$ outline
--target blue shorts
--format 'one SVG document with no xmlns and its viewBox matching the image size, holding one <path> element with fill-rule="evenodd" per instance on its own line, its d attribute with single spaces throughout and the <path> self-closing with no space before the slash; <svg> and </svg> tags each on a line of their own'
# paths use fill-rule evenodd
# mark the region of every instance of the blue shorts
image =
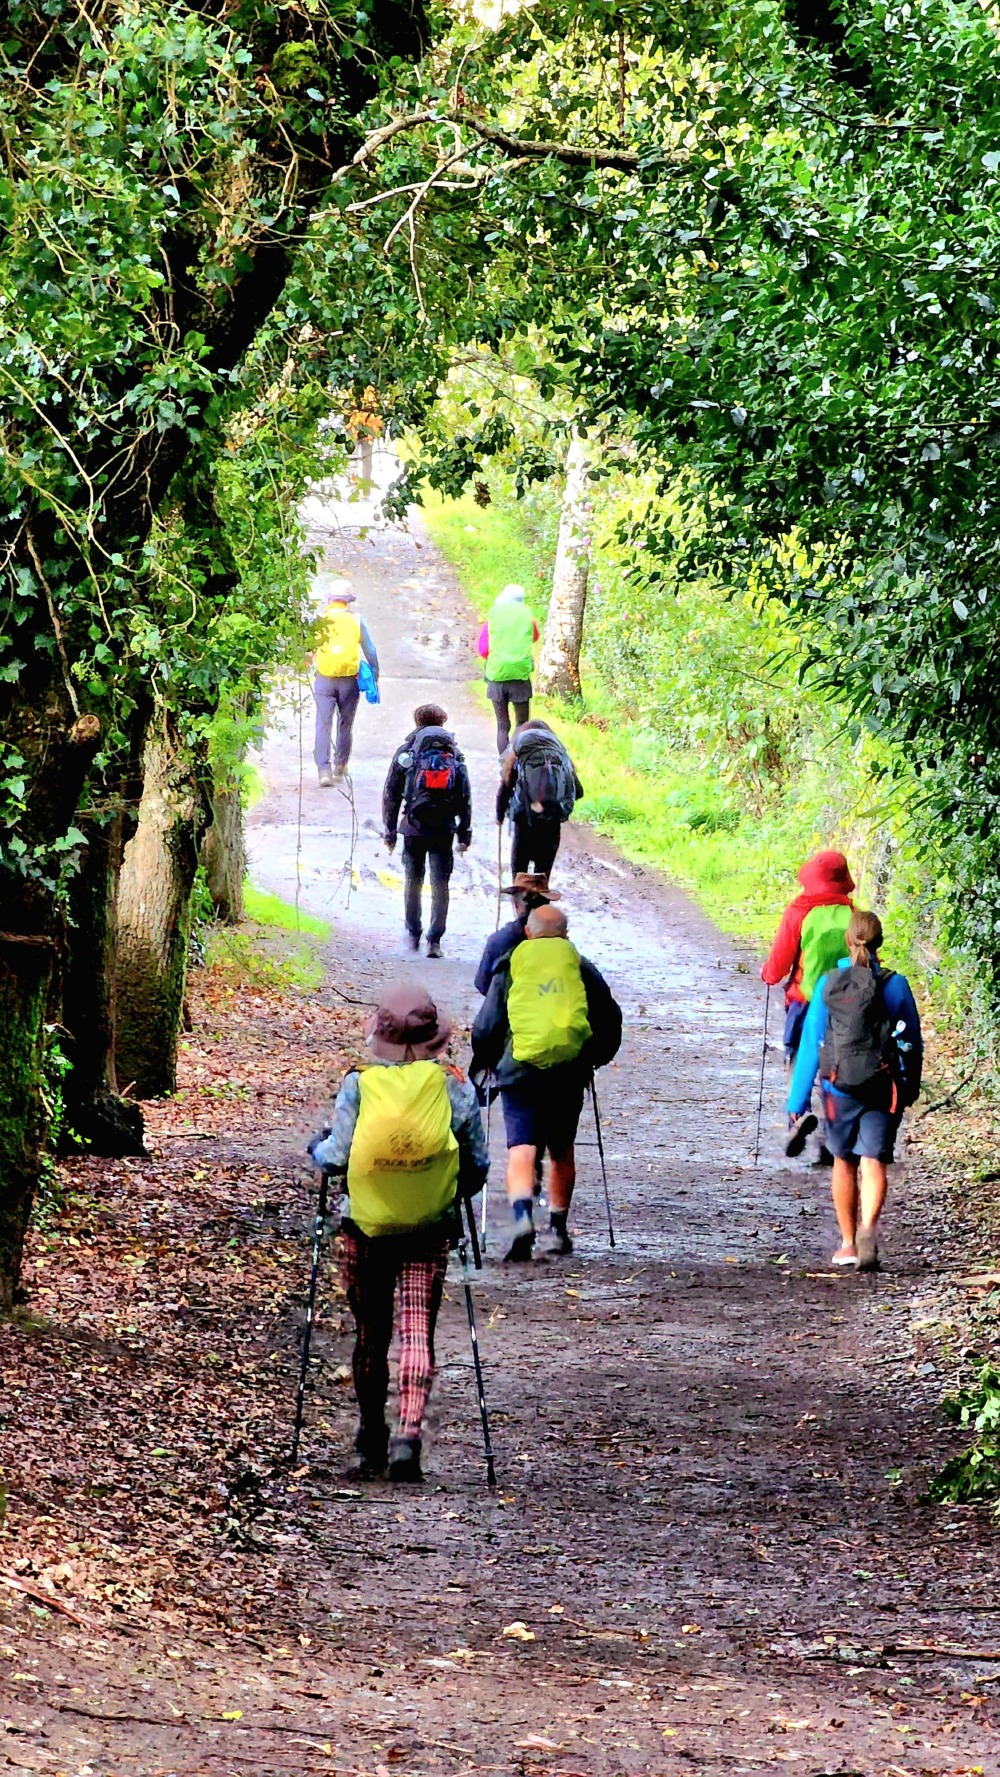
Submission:
<svg viewBox="0 0 1000 1777">
<path fill-rule="evenodd" d="M 533 1069 L 530 1074 L 500 1091 L 508 1148 L 525 1145 L 560 1155 L 573 1146 L 582 1109 L 587 1076 L 573 1063 L 546 1069 Z"/>
<path fill-rule="evenodd" d="M 895 1140 L 902 1114 L 900 1110 L 874 1107 L 844 1093 L 831 1090 L 827 1082 L 821 1082 L 821 1092 L 825 1121 L 825 1143 L 835 1158 L 849 1160 L 865 1157 L 887 1164 L 893 1161 Z"/>
</svg>

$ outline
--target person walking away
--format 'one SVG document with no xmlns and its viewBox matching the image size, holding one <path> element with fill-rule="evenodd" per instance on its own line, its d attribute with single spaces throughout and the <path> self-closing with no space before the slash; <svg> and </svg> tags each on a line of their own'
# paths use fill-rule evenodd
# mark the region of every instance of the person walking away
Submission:
<svg viewBox="0 0 1000 1777">
<path fill-rule="evenodd" d="M 768 956 L 761 968 L 761 979 L 771 987 L 784 982 L 785 1017 L 784 1042 L 786 1064 L 793 1064 L 799 1045 L 802 1025 L 817 982 L 847 954 L 844 937 L 853 906 L 851 895 L 855 887 L 844 853 L 824 849 L 806 861 L 797 873 L 801 891 L 784 910 Z"/>
<path fill-rule="evenodd" d="M 372 1479 L 387 1471 L 390 1481 L 420 1481 L 423 1424 L 434 1373 L 434 1337 L 459 1198 L 475 1196 L 487 1181 L 488 1161 L 479 1110 L 472 1088 L 458 1069 L 441 1063 L 451 1030 L 421 986 L 398 981 L 386 990 L 366 1032 L 374 1065 L 347 1073 L 338 1094 L 329 1130 L 308 1145 L 315 1164 L 345 1180 L 348 1199 L 338 1241 L 341 1279 L 356 1326 L 353 1374 L 360 1419 L 355 1445 L 360 1460 L 353 1478 Z M 400 1346 L 397 1425 L 391 1438 L 386 1422 L 390 1352 L 397 1295 Z"/>
<path fill-rule="evenodd" d="M 538 624 L 525 601 L 525 589 L 519 585 L 509 582 L 501 591 L 490 610 L 478 637 L 478 653 L 484 661 L 487 694 L 494 707 L 497 731 L 497 754 L 504 755 L 510 740 L 510 709 L 513 704 L 515 722 L 520 725 L 529 718 L 532 692 L 533 648 L 540 635 Z"/>
<path fill-rule="evenodd" d="M 790 1133 L 785 1152 L 798 1150 L 816 1119 L 809 1107 L 813 1085 L 819 1074 L 828 1142 L 833 1154 L 832 1197 L 842 1242 L 830 1260 L 835 1268 L 874 1270 L 878 1262 L 876 1230 L 885 1203 L 888 1165 L 893 1160 L 895 1139 L 904 1110 L 917 1099 L 921 1083 L 923 1048 L 920 1019 L 908 981 L 900 974 L 883 968 L 878 956 L 884 937 L 880 920 L 873 912 L 854 910 L 846 931 L 847 956 L 816 987 L 804 1022 L 787 1101 Z"/>
<path fill-rule="evenodd" d="M 511 884 L 500 889 L 501 895 L 510 897 L 513 918 L 487 937 L 476 975 L 474 984 L 480 995 L 486 995 L 496 965 L 524 939 L 528 914 L 536 908 L 561 900 L 560 892 L 549 889 L 547 877 L 540 873 L 519 872 Z"/>
<path fill-rule="evenodd" d="M 497 795 L 496 816 L 499 825 L 507 815 L 511 831 L 511 875 L 532 871 L 549 876 L 559 849 L 562 825 L 585 792 L 567 750 L 546 722 L 535 717 L 516 729 L 510 745 L 501 762 L 501 780 Z"/>
<path fill-rule="evenodd" d="M 770 952 L 761 970 L 761 977 L 770 987 L 784 982 L 785 1019 L 783 1037 L 786 1066 L 792 1067 L 798 1049 L 803 1023 L 817 982 L 846 955 L 844 936 L 853 905 L 851 894 L 855 886 L 843 853 L 825 849 L 806 861 L 797 873 L 802 892 L 785 908 Z M 832 1165 L 832 1156 L 825 1142 L 821 1119 L 815 1165 Z"/>
<path fill-rule="evenodd" d="M 353 727 L 360 697 L 358 675 L 362 657 L 368 662 L 377 688 L 379 673 L 378 656 L 366 625 L 350 608 L 356 601 L 348 580 L 334 579 L 326 586 L 324 607 L 313 626 L 314 647 L 313 660 L 314 671 L 313 694 L 316 707 L 314 756 L 320 787 L 329 787 L 345 776 L 352 751 Z M 334 719 L 336 715 L 336 736 L 331 770 L 331 740 Z"/>
<path fill-rule="evenodd" d="M 473 1076 L 493 1070 L 499 1083 L 508 1150 L 507 1193 L 513 1216 L 513 1234 L 506 1261 L 529 1262 L 535 1246 L 533 1219 L 536 1158 L 547 1151 L 550 1157 L 550 1225 L 542 1250 L 545 1257 L 562 1257 L 574 1251 L 567 1223 L 576 1178 L 574 1145 L 586 1087 L 595 1069 L 609 1063 L 620 1049 L 623 1015 L 601 973 L 569 942 L 567 918 L 558 907 L 546 906 L 535 908 L 526 919 L 525 940 L 498 964 L 472 1030 Z"/>
<path fill-rule="evenodd" d="M 404 920 L 410 948 L 418 949 L 422 930 L 422 896 L 425 874 L 429 868 L 431 888 L 431 917 L 427 940 L 427 955 L 436 958 L 441 956 L 441 942 L 446 928 L 456 837 L 459 851 L 464 853 L 471 844 L 471 791 L 467 768 L 453 736 L 445 727 L 447 712 L 436 704 L 425 704 L 414 710 L 414 727 L 393 756 L 384 787 L 382 808 L 385 844 L 391 853 L 396 845 L 402 815 L 404 882 Z"/>
</svg>

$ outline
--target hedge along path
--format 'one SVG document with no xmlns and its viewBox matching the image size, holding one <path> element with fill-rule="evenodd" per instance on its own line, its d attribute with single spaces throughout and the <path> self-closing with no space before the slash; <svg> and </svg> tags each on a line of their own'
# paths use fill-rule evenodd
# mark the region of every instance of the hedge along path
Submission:
<svg viewBox="0 0 1000 1777">
<path fill-rule="evenodd" d="M 420 1492 L 346 1488 L 338 1476 L 352 1435 L 347 1326 L 328 1274 L 299 1473 L 278 1471 L 294 1404 L 295 1314 L 307 1280 L 309 1195 L 296 1157 L 323 1107 L 323 1084 L 356 1053 L 363 1013 L 328 993 L 198 1009 L 188 1069 L 217 1067 L 246 1096 L 187 1104 L 203 1142 L 163 1141 L 157 1162 L 130 1175 L 128 1203 L 156 1190 L 161 1219 L 215 1188 L 221 1205 L 198 1226 L 206 1263 L 217 1263 L 235 1226 L 259 1269 L 281 1257 L 287 1283 L 257 1322 L 254 1266 L 199 1300 L 212 1317 L 187 1339 L 158 1332 L 149 1285 L 150 1432 L 172 1410 L 175 1445 L 187 1434 L 187 1371 L 207 1377 L 200 1411 L 220 1444 L 202 1447 L 206 1496 L 225 1454 L 227 1495 L 208 1532 L 191 1515 L 188 1583 L 123 1614 L 128 1636 L 105 1608 L 101 1637 L 36 1621 L 16 1599 L 8 1621 L 17 1660 L 9 1753 L 27 1768 L 139 1772 L 473 1770 L 595 1774 L 802 1770 L 883 1772 L 990 1770 L 982 1690 L 997 1646 L 989 1531 L 971 1514 L 921 1504 L 924 1476 L 950 1449 L 910 1326 L 939 1206 L 919 1168 L 895 1188 L 886 1270 L 876 1287 L 825 1272 L 832 1234 L 824 1177 L 767 1163 L 779 1140 L 780 1068 L 768 1065 L 762 1165 L 751 1169 L 762 997 L 749 961 L 682 897 L 577 828 L 557 866 L 575 937 L 608 974 L 627 1011 L 627 1041 L 619 1064 L 601 1075 L 601 1102 L 619 1245 L 608 1252 L 596 1150 L 582 1149 L 573 1260 L 513 1276 L 492 1262 L 476 1287 L 500 1488 L 486 1495 L 461 1289 L 452 1275 L 440 1331 L 427 1486 Z M 304 780 L 301 907 L 332 920 L 331 987 L 364 998 L 401 965 L 401 902 L 376 831 L 381 775 L 414 705 L 434 692 L 449 708 L 484 811 L 497 773 L 491 726 L 474 686 L 469 611 L 420 537 L 339 533 L 327 564 L 350 572 L 384 661 L 384 705 L 359 713 L 354 783 L 360 830 L 350 908 L 333 897 L 350 833 L 339 799 Z M 480 818 L 474 851 L 459 866 L 445 961 L 411 960 L 461 1027 L 473 1006 L 468 979 L 492 916 L 492 827 Z M 277 715 L 262 756 L 267 792 L 252 818 L 255 881 L 294 899 L 297 758 L 292 711 Z M 146 1438 L 100 1455 L 119 1485 L 159 1472 Z M 238 1389 L 230 1349 L 249 1329 L 256 1358 Z M 102 1399 L 128 1387 L 108 1357 Z M 85 1386 L 61 1375 L 70 1415 Z M 145 1519 L 134 1526 L 136 1564 L 151 1535 Z M 184 1119 L 182 1104 L 163 1110 L 164 1133 Z M 165 1473 L 180 1486 L 182 1452 Z M 205 1370 L 206 1342 L 223 1362 Z"/>
</svg>

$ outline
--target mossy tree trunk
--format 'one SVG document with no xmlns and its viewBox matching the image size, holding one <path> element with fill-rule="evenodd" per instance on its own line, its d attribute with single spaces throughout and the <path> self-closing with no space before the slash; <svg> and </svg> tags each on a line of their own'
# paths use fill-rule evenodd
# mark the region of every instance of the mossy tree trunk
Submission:
<svg viewBox="0 0 1000 1777">
<path fill-rule="evenodd" d="M 589 574 L 589 472 L 590 460 L 586 444 L 574 431 L 567 451 L 564 493 L 549 606 L 536 677 L 538 691 L 574 700 L 581 696 L 580 658 Z"/>
<path fill-rule="evenodd" d="M 124 844 L 124 816 L 120 813 L 108 820 L 86 819 L 80 823 L 87 840 L 78 872 L 70 884 L 62 990 L 61 1023 L 65 1032 L 64 1046 L 72 1066 L 63 1086 L 65 1108 L 63 1146 L 85 1145 L 91 1152 L 115 1156 L 144 1153 L 141 1106 L 119 1096 L 116 1075 L 116 904 Z"/>
<path fill-rule="evenodd" d="M 9 831 L 0 850 L 0 1310 L 9 1309 L 19 1277 L 25 1235 L 41 1161 L 46 1126 L 42 1093 L 45 1031 L 60 944 L 61 925 L 54 885 L 85 777 L 101 737 L 98 717 L 77 711 L 54 676 L 43 679 L 45 660 L 40 658 L 35 678 L 27 674 L 26 697 L 16 741 L 25 777 L 33 786 L 19 830 Z M 45 861 L 44 871 L 24 871 L 19 861 L 29 852 Z M 14 839 L 26 850 L 15 851 Z"/>
<path fill-rule="evenodd" d="M 144 1099 L 175 1090 L 177 1048 L 182 1019 L 190 923 L 190 906 L 203 820 L 203 804 L 191 757 L 177 746 L 173 731 L 158 718 L 147 739 L 144 760 L 144 781 L 136 832 L 125 848 L 118 895 L 116 997 L 117 1006 L 116 1067 L 120 1087 Z"/>
<path fill-rule="evenodd" d="M 217 780 L 210 797 L 211 820 L 202 844 L 202 854 L 210 896 L 217 917 L 226 924 L 238 924 L 244 918 L 243 891 L 247 868 L 241 793 L 238 783 L 221 783 Z"/>
</svg>

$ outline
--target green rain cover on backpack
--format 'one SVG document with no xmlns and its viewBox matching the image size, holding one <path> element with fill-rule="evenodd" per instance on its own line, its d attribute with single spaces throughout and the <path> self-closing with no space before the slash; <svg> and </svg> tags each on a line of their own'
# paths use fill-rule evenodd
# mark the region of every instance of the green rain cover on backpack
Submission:
<svg viewBox="0 0 1000 1777">
<path fill-rule="evenodd" d="M 576 1059 L 592 1034 L 587 1015 L 587 1002 L 578 953 L 568 938 L 535 938 L 522 941 L 512 953 L 507 1007 L 514 1061 L 543 1069 Z"/>
</svg>

